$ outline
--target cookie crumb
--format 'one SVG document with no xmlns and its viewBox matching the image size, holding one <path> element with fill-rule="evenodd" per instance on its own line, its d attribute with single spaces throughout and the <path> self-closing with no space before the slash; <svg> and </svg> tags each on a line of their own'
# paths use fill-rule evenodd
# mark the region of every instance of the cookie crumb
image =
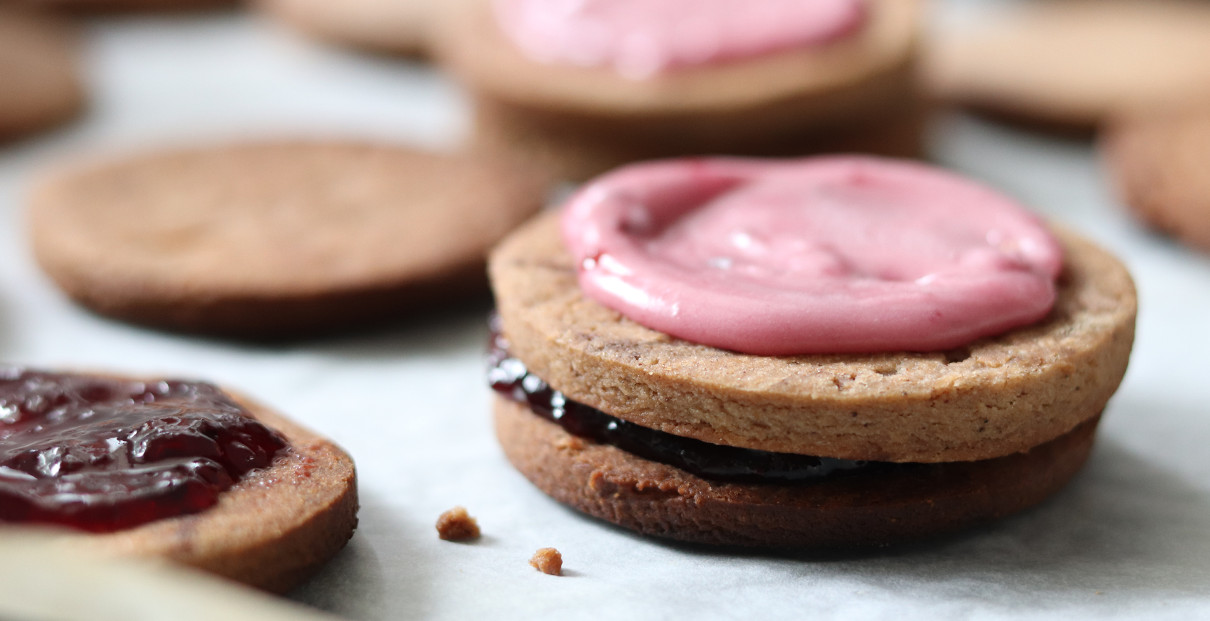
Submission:
<svg viewBox="0 0 1210 621">
<path fill-rule="evenodd" d="M 545 574 L 558 576 L 562 574 L 562 557 L 560 553 L 557 549 L 548 547 L 537 550 L 531 558 L 529 564 Z"/>
<path fill-rule="evenodd" d="M 441 539 L 451 541 L 468 541 L 478 539 L 481 533 L 476 520 L 467 511 L 463 506 L 456 506 L 440 515 L 435 526 Z"/>
</svg>

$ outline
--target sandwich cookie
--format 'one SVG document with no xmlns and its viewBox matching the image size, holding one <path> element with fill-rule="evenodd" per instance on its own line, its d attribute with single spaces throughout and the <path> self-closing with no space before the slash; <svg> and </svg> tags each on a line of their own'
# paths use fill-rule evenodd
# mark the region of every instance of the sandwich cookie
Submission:
<svg viewBox="0 0 1210 621">
<path fill-rule="evenodd" d="M 447 20 L 438 41 L 441 60 L 467 87 L 475 103 L 475 141 L 479 147 L 542 163 L 562 177 L 579 180 L 634 159 L 698 153 L 799 153 L 841 149 L 903 154 L 919 152 L 923 112 L 915 97 L 914 73 L 920 3 L 914 0 L 831 0 L 810 3 L 666 0 L 583 1 L 570 8 L 555 0 L 499 0 L 495 2 L 468 2 Z"/>
<path fill-rule="evenodd" d="M 263 406 L 201 382 L 53 373 L 8 367 L 0 371 L 0 493 L 0 528 L 9 525 L 63 527 L 92 534 L 68 537 L 64 544 L 117 555 L 165 558 L 261 588 L 283 592 L 307 576 L 344 546 L 356 526 L 357 494 L 353 462 L 338 446 Z"/>
<path fill-rule="evenodd" d="M 527 170 L 477 158 L 442 156 L 399 147 L 351 143 L 295 142 L 233 145 L 155 152 L 79 166 L 48 177 L 32 194 L 29 217 L 37 261 L 70 297 L 98 313 L 154 327 L 250 339 L 301 337 L 360 327 L 486 291 L 484 269 L 488 249 L 542 206 L 545 183 Z"/>
<path fill-rule="evenodd" d="M 85 96 L 78 65 L 78 41 L 71 29 L 49 17 L 3 5 L 0 9 L 0 87 L 0 142 L 59 124 L 77 115 L 84 104 Z"/>
<path fill-rule="evenodd" d="M 893 160 L 850 157 L 780 161 L 710 159 L 653 163 L 622 168 L 583 187 L 562 212 L 543 215 L 507 239 L 492 255 L 490 271 L 500 313 L 491 367 L 497 433 L 508 459 L 543 492 L 585 513 L 645 534 L 703 543 L 766 546 L 838 547 L 889 544 L 957 530 L 1033 506 L 1061 488 L 1084 464 L 1100 414 L 1124 373 L 1133 337 L 1136 297 L 1131 279 L 1119 262 L 1095 245 L 1067 232 L 1053 236 L 1040 221 L 1006 197 L 944 171 Z"/>
</svg>

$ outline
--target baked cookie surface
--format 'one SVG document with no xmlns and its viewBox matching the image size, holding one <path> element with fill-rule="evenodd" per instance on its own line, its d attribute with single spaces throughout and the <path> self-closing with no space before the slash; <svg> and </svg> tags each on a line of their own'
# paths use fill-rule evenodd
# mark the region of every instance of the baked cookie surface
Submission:
<svg viewBox="0 0 1210 621">
<path fill-rule="evenodd" d="M 1156 111 L 1153 115 L 1134 114 L 1115 119 L 1107 128 L 1100 147 L 1121 197 L 1143 222 L 1200 250 L 1210 252 L 1210 178 L 1204 172 L 1206 163 L 1210 158 L 1210 106 L 1179 111 Z"/>
<path fill-rule="evenodd" d="M 518 470 L 548 495 L 585 513 L 647 535 L 708 544 L 772 547 L 839 548 L 885 545 L 953 531 L 1014 513 L 1037 504 L 1061 488 L 1083 465 L 1091 448 L 1098 419 L 1094 417 L 1063 436 L 1023 453 L 983 461 L 920 465 L 897 472 L 857 475 L 803 484 L 752 483 L 711 481 L 672 466 L 643 459 L 618 448 L 576 437 L 517 403 L 497 396 L 494 401 L 496 434 L 507 457 Z"/>
<path fill-rule="evenodd" d="M 58 124 L 76 115 L 84 105 L 84 89 L 77 64 L 78 41 L 71 29 L 49 17 L 6 6 L 0 6 L 0 85 L 0 141 L 12 138 Z"/>
<path fill-rule="evenodd" d="M 574 266 L 559 240 L 557 214 L 545 214 L 520 230 L 494 251 L 490 271 L 509 351 L 533 372 L 572 399 L 642 426 L 703 441 L 761 450 L 850 459 L 904 462 L 936 462 L 987 459 L 1019 452 L 1055 438 L 1099 414 L 1123 376 L 1133 337 L 1136 300 L 1133 284 L 1125 269 L 1106 252 L 1073 235 L 1063 235 L 1068 258 L 1055 308 L 1043 322 L 949 352 L 768 357 L 741 354 L 682 341 L 644 327 L 582 296 Z"/>
<path fill-rule="evenodd" d="M 1210 36 L 1210 8 L 1205 3 L 1177 0 L 1061 0 L 1023 3 L 982 24 L 939 29 L 926 46 L 924 76 L 932 94 L 944 100 L 965 104 L 1009 116 L 1069 129 L 1087 129 L 1125 111 L 1180 101 L 1199 94 L 1210 94 Z"/>
<path fill-rule="evenodd" d="M 410 55 L 420 55 L 427 52 L 438 14 L 450 0 L 346 0 L 340 3 L 323 0 L 258 0 L 258 5 L 267 13 L 307 33 L 332 42 L 373 51 Z"/>
<path fill-rule="evenodd" d="M 284 143 L 242 145 L 158 152 L 69 169 L 47 178 L 32 194 L 29 216 L 34 250 L 40 264 L 71 297 L 102 314 L 158 327 L 247 338 L 302 336 L 385 319 L 403 311 L 473 293 L 483 287 L 483 265 L 488 248 L 542 205 L 543 183 L 525 171 L 481 160 L 421 153 L 402 148 L 349 143 Z"/>
<path fill-rule="evenodd" d="M 476 146 L 492 152 L 539 159 L 550 169 L 567 178 L 582 179 L 627 161 L 696 153 L 804 153 L 831 149 L 862 150 L 912 156 L 919 152 L 921 107 L 915 94 L 915 68 L 920 2 L 907 1 L 875 2 L 867 27 L 853 37 L 816 48 L 786 51 L 736 62 L 679 69 L 647 79 L 628 79 L 607 68 L 540 63 L 523 54 L 496 24 L 488 2 L 468 2 L 446 20 L 438 41 L 438 57 L 467 86 L 475 102 Z M 847 130 L 851 127 L 857 138 L 847 142 Z"/>
</svg>

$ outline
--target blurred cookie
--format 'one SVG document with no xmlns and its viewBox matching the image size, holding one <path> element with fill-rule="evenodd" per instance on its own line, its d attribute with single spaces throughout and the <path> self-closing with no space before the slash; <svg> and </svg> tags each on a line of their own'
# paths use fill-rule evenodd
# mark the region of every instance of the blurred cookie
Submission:
<svg viewBox="0 0 1210 621">
<path fill-rule="evenodd" d="M 565 34 L 568 57 L 550 60 L 520 46 L 526 39 L 506 28 L 508 3 L 468 2 L 444 20 L 437 48 L 443 64 L 466 85 L 475 103 L 475 145 L 495 154 L 539 161 L 561 178 L 582 179 L 629 161 L 689 154 L 722 153 L 798 154 L 840 149 L 902 154 L 919 152 L 921 108 L 917 103 L 914 75 L 920 3 L 913 0 L 877 0 L 866 3 L 827 2 L 820 6 L 859 6 L 858 16 L 824 40 L 803 41 L 784 47 L 763 43 L 759 28 L 770 28 L 768 20 L 750 30 L 719 37 L 717 48 L 728 42 L 738 48 L 728 57 L 680 62 L 676 33 L 664 33 L 672 50 L 654 66 L 643 65 L 644 53 L 617 52 L 622 59 L 581 61 L 575 54 L 599 54 L 592 37 L 585 37 L 580 51 L 576 32 Z M 729 27 L 715 9 L 725 5 L 746 19 L 742 4 L 712 3 L 707 8 L 722 24 L 705 19 L 704 30 Z M 614 3 L 596 2 L 575 9 L 584 13 L 589 32 L 593 15 L 615 10 Z M 625 3 L 658 11 L 687 4 L 667 1 L 653 4 Z M 711 40 L 695 42 L 710 56 Z M 561 31 L 539 33 L 555 39 Z"/>
<path fill-rule="evenodd" d="M 1199 107 L 1179 112 L 1171 111 L 1132 115 L 1116 119 L 1108 125 L 1101 147 L 1117 188 L 1124 201 L 1147 224 L 1179 239 L 1189 245 L 1210 253 L 1210 174 L 1210 101 Z"/>
<path fill-rule="evenodd" d="M 0 141 L 60 123 L 76 115 L 83 105 L 85 97 L 78 67 L 76 38 L 70 29 L 46 16 L 38 15 L 7 6 L 0 6 L 0 86 Z"/>
<path fill-rule="evenodd" d="M 296 337 L 356 327 L 486 290 L 483 264 L 489 247 L 541 206 L 545 185 L 528 171 L 485 160 L 423 153 L 400 147 L 350 143 L 297 143 L 235 145 L 156 152 L 67 169 L 47 178 L 33 193 L 29 213 L 34 251 L 41 266 L 73 299 L 102 314 L 161 328 L 256 339 Z"/>
<path fill-rule="evenodd" d="M 1017 3 L 1012 10 L 990 15 L 979 23 L 939 29 L 928 41 L 924 62 L 926 82 L 935 97 L 1011 117 L 1071 129 L 1089 129 L 1115 113 L 1182 100 L 1210 90 L 1210 5 L 1203 2 L 1175 0 L 1059 0 Z"/>
<path fill-rule="evenodd" d="M 258 0 L 259 5 L 269 14 L 308 34 L 339 44 L 381 52 L 411 55 L 420 55 L 427 52 L 435 21 L 439 12 L 449 0 L 346 0 L 339 2 L 324 0 Z"/>
<path fill-rule="evenodd" d="M 234 6 L 238 0 L 16 0 L 29 6 L 64 11 L 86 13 L 124 12 L 191 11 Z"/>
</svg>

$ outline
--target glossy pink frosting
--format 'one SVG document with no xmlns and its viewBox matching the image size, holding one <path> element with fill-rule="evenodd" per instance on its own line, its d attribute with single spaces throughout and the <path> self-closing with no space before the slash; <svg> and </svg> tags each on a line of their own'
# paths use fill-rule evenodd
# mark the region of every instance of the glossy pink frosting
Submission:
<svg viewBox="0 0 1210 621">
<path fill-rule="evenodd" d="M 612 67 L 626 77 L 643 78 L 677 67 L 713 64 L 790 49 L 807 47 L 840 39 L 859 29 L 866 20 L 866 0 L 494 0 L 496 17 L 504 32 L 522 51 L 539 62 Z"/>
<path fill-rule="evenodd" d="M 847 156 L 784 160 L 699 159 L 633 165 L 608 174 L 582 188 L 568 203 L 561 222 L 565 245 L 580 266 L 579 281 L 585 295 L 650 328 L 697 343 L 759 355 L 945 350 L 1042 319 L 1054 304 L 1056 278 L 1062 267 L 1062 249 L 1039 219 L 1012 200 L 977 183 L 923 164 L 866 157 Z"/>
</svg>

